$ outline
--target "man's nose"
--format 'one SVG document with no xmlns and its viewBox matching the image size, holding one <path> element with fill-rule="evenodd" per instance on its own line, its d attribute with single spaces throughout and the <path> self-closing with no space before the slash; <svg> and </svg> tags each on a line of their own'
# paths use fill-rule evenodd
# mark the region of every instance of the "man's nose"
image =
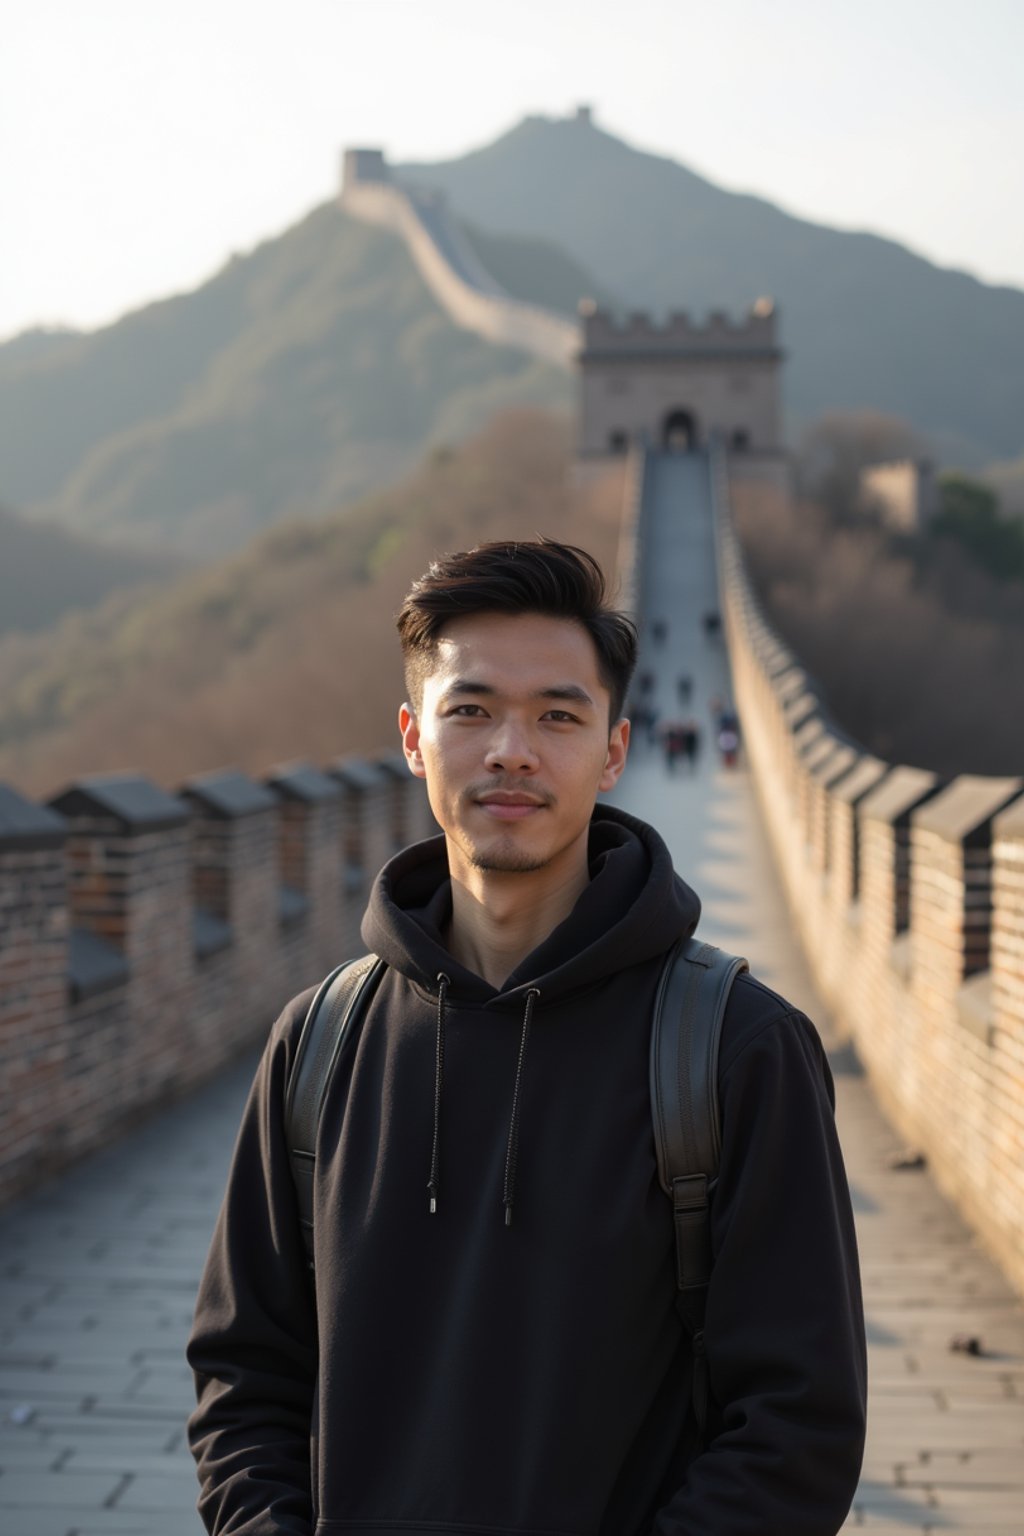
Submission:
<svg viewBox="0 0 1024 1536">
<path fill-rule="evenodd" d="M 496 727 L 491 736 L 485 761 L 489 769 L 510 772 L 535 772 L 539 764 L 538 754 L 530 733 L 521 726 L 512 722 L 506 722 Z"/>
</svg>

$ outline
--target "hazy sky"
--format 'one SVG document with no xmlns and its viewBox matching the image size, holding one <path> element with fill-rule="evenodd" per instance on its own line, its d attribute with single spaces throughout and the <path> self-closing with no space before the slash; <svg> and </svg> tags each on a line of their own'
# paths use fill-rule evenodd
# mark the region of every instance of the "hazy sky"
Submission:
<svg viewBox="0 0 1024 1536">
<path fill-rule="evenodd" d="M 643 148 L 670 155 L 728 188 L 754 191 L 816 221 L 892 235 L 941 264 L 963 267 L 988 281 L 1024 284 L 1024 5 L 1020 0 L 862 0 L 854 6 L 830 0 L 520 0 L 276 0 L 36 0 L 6 10 L 0 59 L 0 338 L 33 324 L 97 325 L 151 298 L 193 287 L 236 252 L 285 227 L 335 190 L 338 151 L 345 144 L 381 145 L 395 158 L 441 159 L 484 144 L 531 111 L 563 116 L 579 102 L 592 102 L 601 125 Z"/>
</svg>

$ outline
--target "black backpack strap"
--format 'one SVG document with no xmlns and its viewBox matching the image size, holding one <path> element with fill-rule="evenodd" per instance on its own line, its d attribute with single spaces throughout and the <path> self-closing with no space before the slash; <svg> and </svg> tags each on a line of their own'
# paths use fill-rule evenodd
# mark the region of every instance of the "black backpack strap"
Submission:
<svg viewBox="0 0 1024 1536">
<path fill-rule="evenodd" d="M 691 1338 L 694 1358 L 693 1400 L 699 1431 L 703 1439 L 707 1414 L 707 1370 L 704 1347 L 706 1294 L 711 1268 L 709 1201 L 718 1172 L 720 1149 L 720 1120 L 717 1083 L 719 1043 L 727 999 L 736 974 L 750 969 L 747 960 L 690 937 L 674 946 L 664 965 L 656 998 L 650 1052 L 650 1089 L 660 1183 L 673 1203 L 679 1314 Z"/>
<path fill-rule="evenodd" d="M 373 955 L 339 966 L 324 979 L 310 1003 L 291 1066 L 286 1087 L 284 1113 L 286 1138 L 309 1268 L 314 1269 L 313 1229 L 314 1191 L 317 1133 L 326 1094 L 346 1040 L 354 1036 L 354 1024 L 364 1015 L 386 965 Z"/>
</svg>

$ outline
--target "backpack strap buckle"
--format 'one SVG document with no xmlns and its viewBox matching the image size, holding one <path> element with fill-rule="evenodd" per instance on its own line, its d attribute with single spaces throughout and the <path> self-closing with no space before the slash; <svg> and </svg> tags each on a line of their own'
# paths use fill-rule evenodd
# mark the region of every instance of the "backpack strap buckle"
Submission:
<svg viewBox="0 0 1024 1536">
<path fill-rule="evenodd" d="M 706 1287 L 710 1276 L 711 1262 L 708 1210 L 708 1179 L 704 1173 L 673 1178 L 672 1182 L 678 1289 L 684 1291 Z"/>
</svg>

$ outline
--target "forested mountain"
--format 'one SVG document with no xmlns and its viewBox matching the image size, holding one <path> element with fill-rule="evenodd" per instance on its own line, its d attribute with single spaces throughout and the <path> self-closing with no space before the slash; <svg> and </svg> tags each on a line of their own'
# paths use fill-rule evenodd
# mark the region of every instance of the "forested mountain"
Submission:
<svg viewBox="0 0 1024 1536">
<path fill-rule="evenodd" d="M 173 555 L 124 549 L 75 534 L 52 522 L 25 519 L 0 506 L 0 635 L 12 631 L 34 632 L 45 628 L 72 610 L 89 608 L 116 590 L 146 582 L 168 580 L 183 569 L 184 561 Z"/>
<path fill-rule="evenodd" d="M 198 291 L 148 306 L 93 334 L 31 333 L 0 348 L 0 466 L 3 495 L 20 511 L 52 517 L 78 530 L 115 535 L 136 544 L 206 556 L 237 548 L 260 529 L 293 516 L 322 515 L 387 482 L 415 464 L 426 446 L 465 438 L 501 407 L 521 402 L 568 405 L 573 394 L 570 377 L 520 352 L 495 347 L 454 326 L 434 302 L 398 237 L 354 221 L 334 205 L 325 205 L 283 235 L 234 260 Z M 589 282 L 562 254 L 524 240 L 502 255 L 502 241 L 482 242 L 539 300 L 566 303 Z"/>
<path fill-rule="evenodd" d="M 43 635 L 0 638 L 0 779 L 40 798 L 80 773 L 136 767 L 171 788 L 188 775 L 224 763 L 262 774 L 273 762 L 304 755 L 322 761 L 343 752 L 378 750 L 392 740 L 403 687 L 394 615 L 409 584 L 438 551 L 498 537 L 533 538 L 540 532 L 586 545 L 613 572 L 623 494 L 621 462 L 594 483 L 574 487 L 569 476 L 573 431 L 569 416 L 523 411 L 506 413 L 475 438 L 455 449 L 435 449 L 413 474 L 388 490 L 317 521 L 304 520 L 270 530 L 236 553 L 141 598 L 123 592 L 88 613 L 76 613 Z"/>
<path fill-rule="evenodd" d="M 760 294 L 771 294 L 780 306 L 782 342 L 787 352 L 785 396 L 793 428 L 827 410 L 867 407 L 903 417 L 928 436 L 943 461 L 975 467 L 1024 452 L 1024 290 L 987 285 L 959 272 L 942 269 L 886 238 L 831 229 L 788 214 L 761 198 L 726 191 L 672 160 L 641 152 L 585 121 L 529 117 L 494 143 L 453 161 L 396 168 L 398 176 L 444 190 L 456 213 L 491 231 L 554 241 L 629 309 L 727 311 L 739 316 Z"/>
</svg>

